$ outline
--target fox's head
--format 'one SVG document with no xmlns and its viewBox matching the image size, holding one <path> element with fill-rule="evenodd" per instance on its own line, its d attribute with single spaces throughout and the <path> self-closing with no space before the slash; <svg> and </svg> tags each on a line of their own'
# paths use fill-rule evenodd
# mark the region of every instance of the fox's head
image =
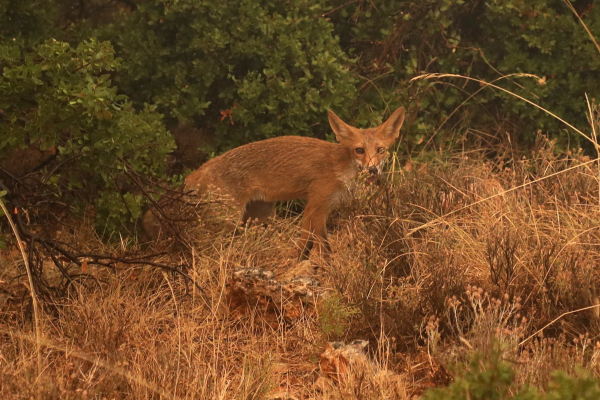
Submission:
<svg viewBox="0 0 600 400">
<path fill-rule="evenodd" d="M 332 111 L 328 111 L 329 121 L 338 141 L 350 150 L 352 156 L 360 169 L 366 169 L 373 175 L 378 175 L 381 171 L 384 162 L 388 156 L 389 149 L 395 142 L 399 135 L 399 132 L 405 117 L 405 111 L 402 106 L 394 112 L 385 123 L 375 128 L 361 129 L 350 126 L 344 122 Z"/>
</svg>

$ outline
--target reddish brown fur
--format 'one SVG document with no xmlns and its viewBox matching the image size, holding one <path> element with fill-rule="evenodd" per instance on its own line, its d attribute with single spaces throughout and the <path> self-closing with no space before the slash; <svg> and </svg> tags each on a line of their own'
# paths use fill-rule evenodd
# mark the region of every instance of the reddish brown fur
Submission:
<svg viewBox="0 0 600 400">
<path fill-rule="evenodd" d="M 380 127 L 363 130 L 351 127 L 339 119 L 333 112 L 329 111 L 329 121 L 339 143 L 332 143 L 312 138 L 292 136 L 279 137 L 243 145 L 210 160 L 186 178 L 185 185 L 200 195 L 213 187 L 231 199 L 231 205 L 242 212 L 244 221 L 257 219 L 261 222 L 271 214 L 275 202 L 298 199 L 308 200 L 304 212 L 300 244 L 302 260 L 308 258 L 314 235 L 318 240 L 319 245 L 329 249 L 326 232 L 327 215 L 336 205 L 349 180 L 353 178 L 361 168 L 367 168 L 373 174 L 380 172 L 381 166 L 387 155 L 387 150 L 397 139 L 404 117 L 404 109 L 400 108 Z M 152 231 L 152 213 L 146 213 L 143 222 L 147 232 Z"/>
</svg>

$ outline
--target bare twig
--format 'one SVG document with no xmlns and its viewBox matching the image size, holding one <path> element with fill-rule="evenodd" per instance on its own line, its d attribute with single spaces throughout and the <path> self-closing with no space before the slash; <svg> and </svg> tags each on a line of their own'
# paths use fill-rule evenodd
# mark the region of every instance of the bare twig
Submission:
<svg viewBox="0 0 600 400">
<path fill-rule="evenodd" d="M 318 16 L 319 17 L 325 17 L 337 11 L 342 8 L 353 3 L 357 3 L 359 1 L 357 0 L 352 0 L 345 3 L 326 12 Z"/>
</svg>

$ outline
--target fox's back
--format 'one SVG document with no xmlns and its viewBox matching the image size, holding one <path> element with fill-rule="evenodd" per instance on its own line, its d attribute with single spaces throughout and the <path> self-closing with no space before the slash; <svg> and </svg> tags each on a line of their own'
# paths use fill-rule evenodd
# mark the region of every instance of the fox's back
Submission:
<svg viewBox="0 0 600 400">
<path fill-rule="evenodd" d="M 256 200 L 280 201 L 306 197 L 313 186 L 317 184 L 343 185 L 343 181 L 353 174 L 355 169 L 347 149 L 338 144 L 312 138 L 293 136 L 284 136 L 251 143 L 233 149 L 209 161 L 186 179 L 186 185 L 203 190 L 205 186 L 211 184 L 235 197 L 249 197 Z"/>
</svg>

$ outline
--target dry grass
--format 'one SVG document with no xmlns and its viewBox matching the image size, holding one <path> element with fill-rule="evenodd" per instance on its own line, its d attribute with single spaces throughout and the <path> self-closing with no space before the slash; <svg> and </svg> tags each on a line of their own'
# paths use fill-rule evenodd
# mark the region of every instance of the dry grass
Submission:
<svg viewBox="0 0 600 400">
<path fill-rule="evenodd" d="M 502 346 L 505 358 L 514 362 L 518 385 L 531 381 L 543 389 L 553 369 L 572 371 L 577 363 L 599 374 L 599 308 L 561 315 L 599 303 L 600 221 L 597 166 L 577 151 L 559 156 L 551 141 L 542 138 L 528 157 L 507 150 L 492 162 L 479 153 L 460 154 L 441 161 L 433 159 L 411 160 L 410 168 L 398 168 L 378 187 L 359 187 L 352 202 L 332 216 L 330 238 L 334 253 L 327 260 L 316 259 L 323 296 L 315 307 L 293 321 L 268 313 L 257 305 L 240 313 L 227 307 L 228 281 L 236 268 L 263 268 L 282 276 L 296 265 L 294 242 L 298 235 L 298 218 L 278 216 L 268 227 L 253 227 L 235 235 L 208 217 L 203 225 L 188 228 L 190 252 L 183 254 L 173 246 L 160 262 L 179 262 L 183 256 L 191 266 L 187 273 L 206 290 L 209 308 L 198 291 L 177 276 L 152 269 L 119 268 L 113 273 L 90 266 L 87 272 L 99 279 L 73 286 L 70 296 L 45 305 L 40 322 L 42 373 L 37 373 L 36 343 L 23 272 L 22 260 L 13 247 L 0 258 L 0 398 L 147 398 L 240 399 L 285 398 L 283 392 L 300 399 L 388 399 L 416 397 L 428 387 L 446 384 L 451 380 L 450 365 L 464 363 L 472 350 L 488 354 L 493 346 Z M 320 384 L 320 357 L 330 340 L 368 339 L 369 361 L 352 364 L 351 378 Z M 78 223 L 72 230 L 61 232 L 60 239 L 90 251 L 118 253 L 136 244 L 102 245 L 87 223 Z M 47 262 L 45 274 L 49 283 L 61 276 Z"/>
</svg>

